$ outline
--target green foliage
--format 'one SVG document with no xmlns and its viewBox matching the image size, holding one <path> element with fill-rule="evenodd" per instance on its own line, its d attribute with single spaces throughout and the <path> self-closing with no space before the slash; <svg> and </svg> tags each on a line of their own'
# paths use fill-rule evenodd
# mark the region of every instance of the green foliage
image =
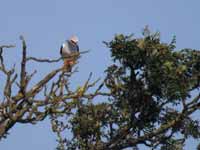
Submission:
<svg viewBox="0 0 200 150">
<path fill-rule="evenodd" d="M 167 142 L 161 146 L 161 150 L 183 150 L 183 145 L 184 147 L 183 140 L 180 140 L 170 139 L 165 141 Z"/>
</svg>

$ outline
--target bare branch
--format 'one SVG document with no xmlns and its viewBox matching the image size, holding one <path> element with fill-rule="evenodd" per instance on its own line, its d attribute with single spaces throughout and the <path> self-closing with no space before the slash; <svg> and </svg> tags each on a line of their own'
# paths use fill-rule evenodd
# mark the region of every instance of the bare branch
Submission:
<svg viewBox="0 0 200 150">
<path fill-rule="evenodd" d="M 27 92 L 26 93 L 26 98 L 32 97 L 33 96 L 39 92 L 43 86 L 55 76 L 58 72 L 62 71 L 62 68 L 58 69 L 57 69 L 53 71 L 48 74 L 34 86 Z M 17 93 L 19 94 L 11 98 L 17 101 L 23 98 L 23 95 L 19 93 Z"/>
<path fill-rule="evenodd" d="M 6 78 L 6 83 L 4 89 L 4 95 L 10 97 L 11 93 L 11 88 L 14 81 L 16 80 L 17 76 L 16 74 L 12 79 L 12 77 L 13 73 L 14 75 L 15 65 L 10 70 L 6 69 L 6 67 L 4 63 L 3 52 L 3 48 L 12 48 L 16 46 L 12 45 L 2 45 L 4 46 L 0 46 L 0 70 L 5 74 L 7 79 Z"/>
<path fill-rule="evenodd" d="M 12 48 L 16 46 L 10 45 L 2 45 L 4 46 L 0 46 L 0 70 L 1 70 L 6 74 L 8 74 L 8 72 L 6 68 L 5 68 L 3 54 L 3 48 Z M 12 70 L 12 69 L 11 68 L 11 70 Z"/>
<path fill-rule="evenodd" d="M 53 63 L 58 62 L 64 58 L 81 57 L 79 56 L 82 54 L 84 54 L 90 52 L 88 51 L 83 51 L 77 54 L 74 54 L 70 56 L 66 57 L 62 57 L 55 59 L 41 58 L 32 57 L 28 57 L 27 56 L 26 61 L 34 61 L 44 63 L 42 62 L 49 63 Z"/>
</svg>

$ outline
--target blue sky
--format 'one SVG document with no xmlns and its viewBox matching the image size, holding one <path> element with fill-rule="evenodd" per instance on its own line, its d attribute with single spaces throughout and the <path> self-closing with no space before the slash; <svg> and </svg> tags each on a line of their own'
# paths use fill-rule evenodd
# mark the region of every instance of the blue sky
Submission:
<svg viewBox="0 0 200 150">
<path fill-rule="evenodd" d="M 15 44 L 17 48 L 11 49 L 7 49 L 6 53 L 8 66 L 19 61 L 20 57 L 21 44 L 19 38 L 20 34 L 24 36 L 27 42 L 28 48 L 28 55 L 40 57 L 46 57 L 55 58 L 59 57 L 59 50 L 61 43 L 73 34 L 77 34 L 80 40 L 80 47 L 82 51 L 87 50 L 92 50 L 82 57 L 79 64 L 79 73 L 77 73 L 71 82 L 74 87 L 84 81 L 88 76 L 89 72 L 93 72 L 96 78 L 103 76 L 106 68 L 111 62 L 109 50 L 101 42 L 111 40 L 115 33 L 120 33 L 129 34 L 133 33 L 137 36 L 141 36 L 141 30 L 145 25 L 149 25 L 152 30 L 161 32 L 162 41 L 169 42 L 174 34 L 177 38 L 177 48 L 189 48 L 200 49 L 199 43 L 200 23 L 199 16 L 200 12 L 199 8 L 200 4 L 200 0 L 187 1 L 189 0 L 169 0 L 165 1 L 157 0 L 103 0 L 99 1 L 95 0 L 41 0 L 19 0 L 15 1 L 7 0 L 0 0 L 1 9 L 0 10 L 0 45 L 5 44 Z M 54 135 L 50 133 L 48 121 L 34 125 L 17 125 L 12 129 L 10 134 L 7 139 L 0 143 L 0 149 L 5 150 L 17 149 L 24 150 L 45 150 L 54 149 L 56 144 Z M 39 66 L 37 64 L 29 64 L 29 70 L 38 69 L 39 75 L 36 76 L 35 80 L 49 71 L 61 65 L 61 63 L 55 64 L 43 64 Z M 191 141 L 187 143 L 187 148 L 194 149 L 196 143 Z M 3 80 L 0 80 L 0 89 L 2 89 Z"/>
</svg>

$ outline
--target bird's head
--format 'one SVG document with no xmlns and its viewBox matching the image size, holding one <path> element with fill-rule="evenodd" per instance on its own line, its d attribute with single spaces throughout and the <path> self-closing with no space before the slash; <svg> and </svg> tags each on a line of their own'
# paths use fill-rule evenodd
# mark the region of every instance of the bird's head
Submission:
<svg viewBox="0 0 200 150">
<path fill-rule="evenodd" d="M 76 44 L 79 42 L 77 41 L 79 41 L 77 36 L 74 35 L 70 37 L 70 41 Z"/>
</svg>

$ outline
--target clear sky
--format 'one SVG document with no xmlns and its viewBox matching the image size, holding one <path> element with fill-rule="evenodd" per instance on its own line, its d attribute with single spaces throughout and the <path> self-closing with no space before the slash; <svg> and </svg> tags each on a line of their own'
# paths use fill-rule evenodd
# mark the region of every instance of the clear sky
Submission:
<svg viewBox="0 0 200 150">
<path fill-rule="evenodd" d="M 89 54 L 84 55 L 81 59 L 79 65 L 79 71 L 71 83 L 74 87 L 78 84 L 82 83 L 88 76 L 89 72 L 93 72 L 96 78 L 103 76 L 103 72 L 111 62 L 109 50 L 101 42 L 111 40 L 115 33 L 120 33 L 129 34 L 133 33 L 137 36 L 141 36 L 141 30 L 145 25 L 149 25 L 152 30 L 161 32 L 162 41 L 169 42 L 174 34 L 177 38 L 177 48 L 191 48 L 200 49 L 199 41 L 200 25 L 200 21 L 199 17 L 200 11 L 199 7 L 200 5 L 200 0 L 168 0 L 164 1 L 158 0 L 75 0 L 0 0 L 0 45 L 5 44 L 16 44 L 16 48 L 12 49 L 7 49 L 6 53 L 8 64 L 19 62 L 21 49 L 21 44 L 19 38 L 20 34 L 24 36 L 27 42 L 28 48 L 28 55 L 40 57 L 48 57 L 55 58 L 59 57 L 59 50 L 61 43 L 73 34 L 77 34 L 80 40 L 80 48 L 82 51 L 87 50 L 92 50 Z M 12 129 L 10 134 L 7 139 L 0 142 L 0 150 L 10 150 L 14 149 L 21 150 L 50 150 L 56 147 L 55 136 L 50 131 L 48 120 L 37 125 L 17 125 Z M 57 67 L 62 64 L 44 64 L 39 66 L 37 64 L 29 64 L 29 70 L 38 69 L 39 74 L 38 77 Z M 195 142 L 190 140 L 187 144 L 186 149 L 195 149 Z M 0 89 L 2 89 L 3 80 L 0 80 Z"/>
</svg>

